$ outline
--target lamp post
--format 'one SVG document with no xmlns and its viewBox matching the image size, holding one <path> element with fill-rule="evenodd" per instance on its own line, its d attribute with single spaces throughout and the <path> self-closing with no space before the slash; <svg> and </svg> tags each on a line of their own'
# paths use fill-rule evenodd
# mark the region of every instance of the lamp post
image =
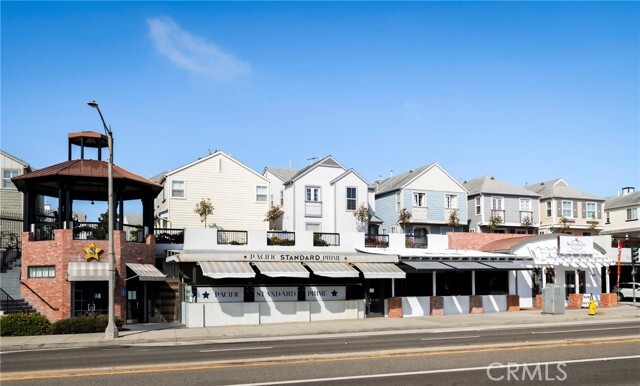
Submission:
<svg viewBox="0 0 640 386">
<path fill-rule="evenodd" d="M 95 101 L 86 103 L 91 107 L 97 109 L 104 127 L 105 132 L 108 138 L 108 149 L 109 153 L 108 162 L 108 267 L 109 271 L 108 290 L 108 323 L 105 332 L 105 339 L 110 340 L 118 338 L 118 330 L 115 321 L 114 313 L 115 279 L 115 264 L 114 241 L 113 233 L 114 231 L 114 218 L 113 211 L 114 207 L 113 196 L 113 138 L 112 131 L 108 128 L 98 105 Z"/>
</svg>

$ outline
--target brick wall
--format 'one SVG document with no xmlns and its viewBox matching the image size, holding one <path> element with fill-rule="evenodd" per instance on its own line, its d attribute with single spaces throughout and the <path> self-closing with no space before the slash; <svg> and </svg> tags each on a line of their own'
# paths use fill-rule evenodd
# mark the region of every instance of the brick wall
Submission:
<svg viewBox="0 0 640 386">
<path fill-rule="evenodd" d="M 507 311 L 509 312 L 516 311 L 520 311 L 519 299 L 519 295 L 507 295 Z"/>
<path fill-rule="evenodd" d="M 617 295 L 614 293 L 603 293 L 605 294 L 600 294 L 600 307 L 613 307 L 618 306 L 618 302 Z"/>
<path fill-rule="evenodd" d="M 579 294 L 571 293 L 573 294 L 569 294 L 568 306 L 566 307 L 569 309 L 580 309 L 582 306 L 583 294 Z"/>
<path fill-rule="evenodd" d="M 403 316 L 402 303 L 402 298 L 397 297 L 399 298 L 390 298 L 387 300 L 388 310 L 388 317 L 391 318 L 402 318 Z"/>
<path fill-rule="evenodd" d="M 73 240 L 73 230 L 57 229 L 54 240 L 44 241 L 33 241 L 33 235 L 28 232 L 23 232 L 22 281 L 26 284 L 21 287 L 22 296 L 42 314 L 46 316 L 52 321 L 71 317 L 72 308 L 71 283 L 66 280 L 69 262 L 86 262 L 84 249 L 93 243 L 104 251 L 100 255 L 100 261 L 108 263 L 108 240 Z M 140 263 L 155 264 L 155 239 L 149 235 L 143 243 L 126 242 L 126 231 L 114 231 L 114 247 L 116 274 L 114 306 L 116 316 L 126 319 L 126 297 L 121 297 L 121 291 L 126 285 L 126 263 Z M 28 278 L 28 266 L 55 266 L 55 278 Z"/>
<path fill-rule="evenodd" d="M 431 296 L 430 299 L 430 315 L 435 316 L 444 316 L 444 298 L 441 296 Z"/>
<path fill-rule="evenodd" d="M 476 296 L 469 296 L 469 313 L 472 314 L 480 314 L 484 312 L 483 309 L 483 300 L 482 296 Z"/>
<path fill-rule="evenodd" d="M 516 237 L 522 237 L 526 235 L 518 234 L 510 234 L 488 233 L 478 233 L 456 232 L 451 232 L 447 233 L 449 249 L 470 250 L 480 250 L 481 247 L 492 241 Z"/>
</svg>

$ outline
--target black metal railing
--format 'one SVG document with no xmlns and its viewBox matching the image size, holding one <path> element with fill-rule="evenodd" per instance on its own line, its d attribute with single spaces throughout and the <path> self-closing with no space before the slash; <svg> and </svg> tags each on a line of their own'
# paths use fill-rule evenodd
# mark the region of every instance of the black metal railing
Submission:
<svg viewBox="0 0 640 386">
<path fill-rule="evenodd" d="M 267 245 L 274 245 L 291 246 L 295 246 L 295 232 L 281 231 L 267 231 Z"/>
<path fill-rule="evenodd" d="M 327 233 L 313 232 L 313 246 L 340 246 L 340 234 L 336 233 Z"/>
<path fill-rule="evenodd" d="M 389 235 L 382 234 L 365 234 L 365 247 L 382 248 L 389 248 Z"/>
<path fill-rule="evenodd" d="M 0 287 L 0 301 L 1 309 L 6 311 L 7 313 L 14 312 L 23 312 L 25 313 L 29 311 Z"/>
<path fill-rule="evenodd" d="M 73 240 L 107 240 L 108 232 L 108 227 L 105 227 L 103 223 L 95 222 L 76 222 L 73 231 Z"/>
<path fill-rule="evenodd" d="M 184 229 L 159 228 L 155 228 L 154 231 L 156 240 L 156 244 L 184 244 Z"/>
<path fill-rule="evenodd" d="M 425 234 L 425 236 L 415 236 L 411 234 L 407 234 L 406 236 L 405 234 L 405 247 L 408 248 L 427 248 L 428 246 L 428 238 Z"/>
<path fill-rule="evenodd" d="M 217 230 L 217 243 L 219 244 L 242 245 L 246 245 L 248 237 L 248 231 L 221 230 Z"/>
<path fill-rule="evenodd" d="M 59 311 L 59 308 L 55 307 L 54 307 L 43 298 L 34 290 L 24 282 L 22 281 L 19 282 L 28 289 L 37 297 L 51 309 L 54 311 Z"/>
<path fill-rule="evenodd" d="M 55 223 L 47 222 L 34 222 L 32 225 L 34 236 L 34 241 L 46 241 L 55 239 L 55 229 L 57 228 Z"/>
<path fill-rule="evenodd" d="M 129 242 L 133 242 L 144 243 L 145 241 L 144 226 L 139 225 L 135 225 L 123 224 L 123 230 L 126 235 L 126 240 Z"/>
</svg>

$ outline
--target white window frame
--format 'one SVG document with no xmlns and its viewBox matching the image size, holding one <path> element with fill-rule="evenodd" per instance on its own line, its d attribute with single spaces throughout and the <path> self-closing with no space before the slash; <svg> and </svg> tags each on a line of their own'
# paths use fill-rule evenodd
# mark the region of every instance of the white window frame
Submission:
<svg viewBox="0 0 640 386">
<path fill-rule="evenodd" d="M 264 185 L 256 185 L 256 202 L 267 202 L 268 188 L 268 186 Z"/>
<path fill-rule="evenodd" d="M 10 179 L 17 176 L 21 173 L 19 169 L 3 169 L 2 180 L 2 189 L 10 189 L 17 190 L 17 188 Z"/>
<path fill-rule="evenodd" d="M 445 209 L 458 209 L 458 195 L 454 194 L 445 194 Z"/>
<path fill-rule="evenodd" d="M 28 278 L 32 279 L 33 278 L 38 278 L 36 279 L 45 278 L 43 279 L 50 278 L 55 278 L 55 265 L 47 265 L 43 266 L 28 266 Z"/>
<path fill-rule="evenodd" d="M 186 181 L 182 180 L 172 180 L 171 183 L 171 198 L 182 199 L 186 199 Z M 178 183 L 182 183 L 182 188 L 176 188 L 174 185 Z M 174 193 L 179 192 L 181 191 L 183 196 L 179 196 Z"/>
<path fill-rule="evenodd" d="M 476 197 L 475 200 L 475 214 L 477 215 L 481 215 L 481 211 L 482 207 L 481 208 L 482 198 L 480 197 Z"/>
<path fill-rule="evenodd" d="M 626 212 L 627 214 L 627 221 L 633 221 L 638 220 L 638 208 L 634 207 L 635 208 L 627 208 Z"/>
<path fill-rule="evenodd" d="M 401 205 L 400 194 L 398 191 L 395 195 L 396 203 L 396 212 L 399 212 L 401 208 Z"/>
<path fill-rule="evenodd" d="M 305 223 L 305 230 L 309 232 L 321 232 L 321 224 L 319 223 Z"/>
<path fill-rule="evenodd" d="M 321 188 L 317 186 L 308 186 L 306 187 L 305 188 L 305 201 L 308 202 L 321 202 Z"/>
<path fill-rule="evenodd" d="M 349 211 L 355 211 L 357 208 L 357 198 L 358 194 L 357 191 L 357 187 L 346 187 L 346 192 L 345 190 L 346 198 L 346 210 Z M 354 194 L 354 197 L 350 197 L 349 194 L 350 190 L 352 190 Z M 353 208 L 350 208 L 350 202 L 353 206 Z"/>
<path fill-rule="evenodd" d="M 590 220 L 595 219 L 597 219 L 597 203 L 595 202 L 585 202 L 585 211 L 586 219 Z M 590 206 L 592 206 L 592 209 L 589 209 Z M 590 214 L 591 211 L 591 216 Z"/>
<path fill-rule="evenodd" d="M 425 197 L 426 199 L 426 194 L 422 192 L 414 192 L 413 195 L 413 207 L 424 207 L 426 206 L 426 202 Z"/>
<path fill-rule="evenodd" d="M 521 198 L 520 197 L 519 202 L 520 211 L 527 212 L 531 212 L 532 210 L 532 200 L 529 198 Z"/>
<path fill-rule="evenodd" d="M 552 209 L 552 202 L 550 201 L 548 201 L 544 204 L 546 204 L 546 217 L 552 217 L 553 212 Z"/>
<path fill-rule="evenodd" d="M 569 200 L 562 200 L 561 203 L 561 211 L 562 217 L 569 218 L 574 218 L 573 207 L 573 201 Z M 570 208 L 567 211 L 565 208 L 565 204 L 568 204 Z"/>
<path fill-rule="evenodd" d="M 494 196 L 492 196 L 491 199 L 491 209 L 500 211 L 504 210 L 504 197 Z"/>
</svg>

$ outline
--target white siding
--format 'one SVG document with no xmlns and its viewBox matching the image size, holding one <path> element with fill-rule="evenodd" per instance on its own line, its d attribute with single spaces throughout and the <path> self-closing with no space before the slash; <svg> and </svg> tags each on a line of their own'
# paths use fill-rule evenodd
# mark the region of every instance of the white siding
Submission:
<svg viewBox="0 0 640 386">
<path fill-rule="evenodd" d="M 455 192 L 466 193 L 466 190 L 442 169 L 437 165 L 434 166 L 421 175 L 420 177 L 406 186 L 405 189 L 414 190 L 429 190 L 436 191 Z M 459 202 L 459 206 L 464 203 Z"/>
</svg>

